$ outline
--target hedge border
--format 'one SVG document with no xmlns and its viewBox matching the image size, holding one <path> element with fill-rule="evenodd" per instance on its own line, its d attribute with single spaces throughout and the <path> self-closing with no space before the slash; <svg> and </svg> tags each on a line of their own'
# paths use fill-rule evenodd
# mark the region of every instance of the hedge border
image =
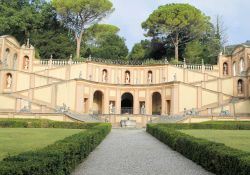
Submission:
<svg viewBox="0 0 250 175">
<path fill-rule="evenodd" d="M 55 128 L 60 128 L 87 129 L 81 132 L 65 138 L 43 148 L 35 151 L 30 151 L 19 154 L 19 155 L 7 157 L 0 161 L 0 175 L 63 175 L 69 175 L 74 168 L 85 159 L 108 134 L 111 130 L 111 124 L 105 123 L 79 123 L 57 122 L 46 120 L 0 120 L 0 127 L 4 125 L 6 128 L 6 121 L 10 127 L 19 127 L 23 126 L 40 128 L 37 126 L 42 126 L 45 124 L 46 127 Z"/>
<path fill-rule="evenodd" d="M 228 147 L 223 144 L 210 141 L 203 139 L 198 138 L 188 135 L 177 130 L 178 129 L 203 129 L 202 126 L 206 129 L 223 129 L 234 130 L 235 128 L 240 129 L 246 129 L 246 122 L 242 127 L 240 123 L 238 123 L 233 126 L 233 123 L 221 123 L 214 124 L 172 124 L 147 124 L 147 132 L 166 144 L 174 150 L 177 151 L 186 157 L 200 165 L 205 169 L 216 174 L 221 175 L 250 175 L 250 153 Z M 250 129 L 250 123 L 248 123 L 249 127 Z"/>
</svg>

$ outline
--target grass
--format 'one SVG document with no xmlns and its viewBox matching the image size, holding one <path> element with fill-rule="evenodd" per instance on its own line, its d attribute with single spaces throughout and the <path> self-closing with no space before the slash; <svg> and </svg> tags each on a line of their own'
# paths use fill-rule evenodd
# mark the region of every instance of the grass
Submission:
<svg viewBox="0 0 250 175">
<path fill-rule="evenodd" d="M 53 144 L 55 141 L 63 139 L 68 136 L 75 134 L 83 130 L 79 129 L 66 129 L 44 128 L 0 128 L 0 160 L 9 155 L 16 155 L 22 152 L 39 149 L 51 144 Z"/>
<path fill-rule="evenodd" d="M 223 143 L 227 146 L 241 150 L 248 152 L 250 152 L 250 130 L 220 130 L 196 129 L 192 130 L 179 130 L 182 132 L 189 135 L 200 138 L 215 142 L 222 143 Z"/>
</svg>

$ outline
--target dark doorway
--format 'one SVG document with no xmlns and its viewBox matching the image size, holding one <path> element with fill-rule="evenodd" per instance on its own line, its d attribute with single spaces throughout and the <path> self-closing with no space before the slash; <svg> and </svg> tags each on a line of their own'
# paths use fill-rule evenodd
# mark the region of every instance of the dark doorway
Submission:
<svg viewBox="0 0 250 175">
<path fill-rule="evenodd" d="M 162 106 L 161 99 L 161 94 L 158 92 L 154 92 L 152 96 L 152 115 L 161 115 Z"/>
<path fill-rule="evenodd" d="M 133 95 L 130 93 L 124 93 L 121 98 L 121 114 L 133 114 Z"/>
</svg>

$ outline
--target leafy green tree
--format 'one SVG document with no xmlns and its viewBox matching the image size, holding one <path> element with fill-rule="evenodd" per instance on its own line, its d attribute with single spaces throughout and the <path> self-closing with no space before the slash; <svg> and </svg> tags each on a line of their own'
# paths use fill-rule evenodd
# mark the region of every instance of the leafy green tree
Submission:
<svg viewBox="0 0 250 175">
<path fill-rule="evenodd" d="M 82 50 L 82 54 L 86 57 L 90 56 L 107 59 L 125 59 L 128 53 L 128 49 L 125 43 L 125 40 L 118 35 L 118 33 L 120 29 L 117 27 L 112 25 L 106 24 L 95 24 L 87 29 L 83 38 L 84 42 L 83 48 Z"/>
<path fill-rule="evenodd" d="M 198 64 L 202 62 L 201 59 L 202 61 L 203 52 L 204 48 L 200 41 L 199 40 L 195 40 L 190 42 L 189 42 L 186 47 L 185 49 L 185 53 L 184 55 L 186 59 L 187 62 L 190 63 L 194 64 L 194 63 Z"/>
<path fill-rule="evenodd" d="M 208 26 L 209 21 L 209 17 L 205 16 L 201 11 L 192 6 L 188 4 L 178 4 L 172 3 L 174 4 L 168 4 L 160 7 L 152 13 L 146 21 L 142 23 L 142 26 L 147 32 L 146 36 L 153 37 L 163 38 L 167 39 L 170 43 L 174 45 L 175 51 L 175 58 L 178 62 L 179 56 L 179 46 L 181 42 L 183 44 L 200 37 L 206 30 Z"/>
<path fill-rule="evenodd" d="M 80 56 L 80 51 L 82 39 L 82 37 L 87 27 L 98 22 L 113 11 L 113 4 L 108 0 L 56 0 L 52 0 L 52 3 L 58 12 L 59 18 L 64 24 L 66 27 L 74 32 L 75 38 L 77 44 L 76 55 L 78 59 Z"/>
<path fill-rule="evenodd" d="M 15 36 L 18 40 L 22 42 L 29 37 L 31 32 L 40 28 L 41 28 L 43 19 L 41 14 L 39 13 L 38 12 L 36 7 L 38 7 L 42 4 L 38 1 L 37 1 L 21 0 L 23 1 L 17 0 L 1 0 L 0 3 L 0 34 L 2 35 L 6 34 L 7 35 L 11 35 Z"/>
<path fill-rule="evenodd" d="M 129 55 L 129 59 L 138 60 L 144 59 L 145 57 L 145 51 L 146 53 L 145 49 L 141 43 L 136 43 L 133 47 L 131 53 Z"/>
<path fill-rule="evenodd" d="M 29 38 L 32 45 L 34 45 L 36 49 L 36 55 L 46 59 L 50 58 L 52 54 L 54 59 L 64 59 L 74 52 L 75 49 L 74 44 L 70 38 L 72 37 L 66 28 L 63 27 L 57 19 L 57 15 L 55 10 L 50 3 L 43 0 L 32 0 L 34 1 L 26 0 L 2 0 L 0 3 L 0 10 L 1 14 L 0 19 L 0 35 L 13 35 L 22 44 Z"/>
</svg>

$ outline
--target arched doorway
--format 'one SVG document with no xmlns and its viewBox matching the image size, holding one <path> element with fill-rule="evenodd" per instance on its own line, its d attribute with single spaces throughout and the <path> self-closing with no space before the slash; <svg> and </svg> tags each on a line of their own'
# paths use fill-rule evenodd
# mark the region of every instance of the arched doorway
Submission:
<svg viewBox="0 0 250 175">
<path fill-rule="evenodd" d="M 228 75 L 228 65 L 225 61 L 225 63 L 223 63 L 223 75 L 226 76 Z"/>
<path fill-rule="evenodd" d="M 96 91 L 93 96 L 93 114 L 102 114 L 103 112 L 103 97 L 104 97 L 102 92 L 100 91 Z"/>
<path fill-rule="evenodd" d="M 162 106 L 162 102 L 161 95 L 159 92 L 154 92 L 152 95 L 152 115 L 161 115 Z"/>
<path fill-rule="evenodd" d="M 121 98 L 121 114 L 133 114 L 133 95 L 130 93 L 124 93 Z"/>
</svg>

